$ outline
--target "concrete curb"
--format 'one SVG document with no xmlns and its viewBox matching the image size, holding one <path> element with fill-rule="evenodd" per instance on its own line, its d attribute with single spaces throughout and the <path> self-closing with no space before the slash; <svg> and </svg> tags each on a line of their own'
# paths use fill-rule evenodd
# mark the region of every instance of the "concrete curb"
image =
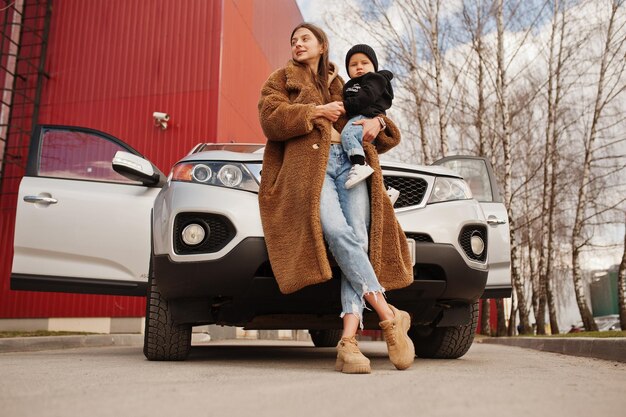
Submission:
<svg viewBox="0 0 626 417">
<path fill-rule="evenodd" d="M 0 353 L 38 351 L 74 348 L 89 347 L 122 346 L 143 346 L 144 335 L 140 334 L 104 334 L 101 335 L 51 336 L 4 338 L 0 339 Z"/>
<path fill-rule="evenodd" d="M 513 346 L 569 355 L 587 357 L 620 362 L 626 362 L 626 338 L 595 338 L 577 337 L 573 338 L 557 337 L 485 337 L 475 340 L 479 343 L 486 343 Z"/>
<path fill-rule="evenodd" d="M 538 350 L 575 356 L 587 357 L 626 363 L 626 338 L 581 338 L 541 337 L 490 337 L 478 336 L 474 342 L 478 343 L 497 344 Z M 0 339 L 0 353 L 19 352 L 28 352 L 89 347 L 126 346 L 138 347 L 143 346 L 144 334 L 103 334 L 99 335 L 53 336 L 5 338 Z M 194 342 L 206 342 L 206 340 L 194 337 Z"/>
<path fill-rule="evenodd" d="M 11 338 L 0 338 L 0 353 L 37 351 L 65 349 L 88 347 L 126 346 L 135 347 L 143 347 L 144 341 L 144 334 L 131 333 L 129 334 L 99 334 L 83 335 L 49 336 L 17 337 Z M 199 345 L 220 340 L 240 340 L 235 337 L 234 327 L 232 337 L 228 337 L 224 332 L 214 331 L 212 335 L 205 332 L 192 333 L 192 345 Z M 264 339 L 277 341 L 282 340 L 277 337 L 262 337 L 258 339 L 248 339 L 251 340 L 260 340 Z M 302 336 L 296 341 L 311 341 L 308 337 L 303 339 Z"/>
</svg>

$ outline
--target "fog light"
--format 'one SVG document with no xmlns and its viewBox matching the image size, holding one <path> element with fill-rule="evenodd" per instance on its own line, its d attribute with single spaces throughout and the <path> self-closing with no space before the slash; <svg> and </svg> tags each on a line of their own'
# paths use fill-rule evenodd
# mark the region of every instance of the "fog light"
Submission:
<svg viewBox="0 0 626 417">
<path fill-rule="evenodd" d="M 240 168 L 234 165 L 224 165 L 220 170 L 218 174 L 218 178 L 225 186 L 230 187 L 237 187 L 241 183 L 243 178 L 243 174 Z"/>
<path fill-rule="evenodd" d="M 470 241 L 472 252 L 477 256 L 483 253 L 485 247 L 483 239 L 482 239 L 478 233 L 474 233 L 471 237 Z"/>
<path fill-rule="evenodd" d="M 204 228 L 201 225 L 193 223 L 195 224 L 190 224 L 183 229 L 182 234 L 182 239 L 184 243 L 190 246 L 198 245 L 204 240 L 206 233 Z"/>
</svg>

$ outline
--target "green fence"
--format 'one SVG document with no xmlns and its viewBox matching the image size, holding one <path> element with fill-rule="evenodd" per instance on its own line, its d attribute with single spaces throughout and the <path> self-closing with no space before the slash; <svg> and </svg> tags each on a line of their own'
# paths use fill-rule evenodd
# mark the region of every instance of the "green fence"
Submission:
<svg viewBox="0 0 626 417">
<path fill-rule="evenodd" d="M 618 304 L 617 281 L 617 272 L 613 271 L 599 277 L 594 278 L 590 286 L 591 302 L 593 314 L 594 317 L 604 316 L 612 314 L 618 314 Z"/>
</svg>

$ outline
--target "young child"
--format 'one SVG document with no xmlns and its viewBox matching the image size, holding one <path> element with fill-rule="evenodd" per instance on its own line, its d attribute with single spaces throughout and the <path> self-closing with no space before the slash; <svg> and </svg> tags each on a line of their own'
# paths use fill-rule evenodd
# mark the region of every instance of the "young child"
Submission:
<svg viewBox="0 0 626 417">
<path fill-rule="evenodd" d="M 346 66 L 350 79 L 344 86 L 344 107 L 349 120 L 341 133 L 341 140 L 343 148 L 353 165 L 350 171 L 345 185 L 346 189 L 350 189 L 373 174 L 373 170 L 365 161 L 365 156 L 362 144 L 362 138 L 363 130 L 361 125 L 352 125 L 355 121 L 365 118 L 373 118 L 385 113 L 390 107 L 394 96 L 390 81 L 393 77 L 392 72 L 385 70 L 378 71 L 378 61 L 375 52 L 369 45 L 359 44 L 352 47 L 346 55 Z M 379 120 L 383 129 L 386 127 L 383 118 L 380 116 Z"/>
</svg>

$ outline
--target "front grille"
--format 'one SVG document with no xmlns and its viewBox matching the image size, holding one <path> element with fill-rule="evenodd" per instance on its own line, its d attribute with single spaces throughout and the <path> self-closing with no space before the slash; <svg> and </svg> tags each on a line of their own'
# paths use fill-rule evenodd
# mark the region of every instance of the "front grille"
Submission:
<svg viewBox="0 0 626 417">
<path fill-rule="evenodd" d="M 433 239 L 427 234 L 421 233 L 414 233 L 409 232 L 405 233 L 406 237 L 413 239 L 417 242 L 420 242 L 433 243 Z"/>
<path fill-rule="evenodd" d="M 463 227 L 459 236 L 459 243 L 468 257 L 473 260 L 483 262 L 486 260 L 487 254 L 488 242 L 487 240 L 488 234 L 486 226 L 482 225 L 467 225 Z M 483 240 L 484 244 L 484 248 L 481 254 L 477 255 L 472 251 L 471 246 L 471 237 L 475 235 Z"/>
<path fill-rule="evenodd" d="M 237 232 L 231 222 L 226 217 L 217 214 L 203 213 L 181 213 L 176 216 L 173 236 L 175 253 L 180 254 L 186 254 L 209 253 L 217 252 L 227 245 L 234 237 Z M 205 239 L 199 244 L 194 246 L 190 246 L 184 243 L 182 239 L 182 232 L 186 226 L 193 223 L 197 223 L 204 227 L 206 234 Z"/>
<path fill-rule="evenodd" d="M 391 187 L 399 191 L 400 193 L 399 197 L 394 206 L 395 209 L 405 207 L 419 205 L 422 201 L 426 192 L 428 185 L 427 181 L 422 178 L 394 176 L 384 176 L 384 183 L 386 188 Z"/>
</svg>

